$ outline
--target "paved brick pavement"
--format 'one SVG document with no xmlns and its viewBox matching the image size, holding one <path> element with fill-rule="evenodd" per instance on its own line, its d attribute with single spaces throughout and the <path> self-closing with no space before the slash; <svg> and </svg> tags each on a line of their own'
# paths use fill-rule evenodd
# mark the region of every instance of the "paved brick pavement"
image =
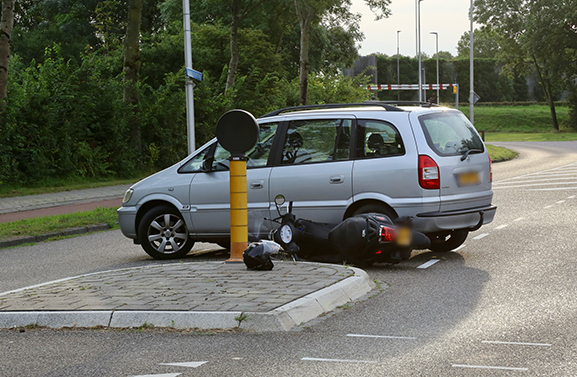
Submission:
<svg viewBox="0 0 577 377">
<path fill-rule="evenodd" d="M 61 192 L 5 198 L 0 198 L 0 214 L 41 209 L 59 206 L 109 200 L 122 198 L 125 192 L 131 185 L 117 185 L 113 186 L 78 190 L 74 190 Z"/>
<path fill-rule="evenodd" d="M 276 261 L 273 271 L 250 271 L 242 264 L 229 264 L 222 262 L 199 262 L 150 266 L 95 273 L 56 281 L 0 294 L 0 327 L 24 326 L 32 323 L 53 327 L 71 327 L 80 322 L 89 327 L 95 325 L 118 327 L 139 326 L 146 322 L 160 326 L 166 325 L 167 318 L 172 318 L 169 327 L 175 327 L 174 318 L 180 318 L 176 327 L 197 327 L 201 328 L 234 327 L 236 318 L 242 313 L 248 313 L 255 319 L 249 327 L 255 330 L 285 330 L 334 309 L 363 295 L 372 289 L 365 271 L 342 266 L 316 263 Z M 114 314 L 120 317 L 122 325 L 114 326 Z M 223 317 L 226 321 L 214 320 Z"/>
</svg>

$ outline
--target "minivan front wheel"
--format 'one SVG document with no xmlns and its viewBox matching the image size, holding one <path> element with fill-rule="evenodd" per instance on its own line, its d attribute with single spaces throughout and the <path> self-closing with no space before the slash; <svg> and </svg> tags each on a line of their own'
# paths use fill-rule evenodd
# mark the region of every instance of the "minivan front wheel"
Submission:
<svg viewBox="0 0 577 377">
<path fill-rule="evenodd" d="M 466 239 L 468 235 L 469 231 L 465 229 L 457 229 L 459 230 L 454 230 L 448 233 L 440 234 L 429 234 L 427 235 L 431 241 L 429 249 L 435 252 L 447 252 L 452 250 L 462 245 Z"/>
<path fill-rule="evenodd" d="M 139 226 L 139 234 L 141 245 L 146 253 L 156 259 L 172 259 L 184 257 L 192 249 L 194 242 L 190 237 L 184 221 L 181 214 L 175 209 L 169 206 L 163 205 L 150 209 L 144 216 Z"/>
</svg>

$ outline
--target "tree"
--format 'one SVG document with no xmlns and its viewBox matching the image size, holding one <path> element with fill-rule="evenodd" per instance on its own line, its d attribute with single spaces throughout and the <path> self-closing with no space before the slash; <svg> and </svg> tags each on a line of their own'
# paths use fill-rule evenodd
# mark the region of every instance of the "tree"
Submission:
<svg viewBox="0 0 577 377">
<path fill-rule="evenodd" d="M 140 56 L 140 30 L 143 5 L 144 0 L 130 0 L 126 31 L 126 36 L 124 46 L 124 62 L 123 66 L 125 86 L 124 93 L 124 101 L 132 106 L 132 111 L 137 113 L 139 100 L 138 85 L 141 65 Z M 130 133 L 133 146 L 139 155 L 141 151 L 141 132 L 139 123 L 135 116 L 131 124 L 131 128 Z"/>
<path fill-rule="evenodd" d="M 501 49 L 499 42 L 499 34 L 494 30 L 485 27 L 475 30 L 473 34 L 474 44 L 474 58 L 495 58 Z M 466 31 L 459 40 L 457 46 L 458 58 L 469 58 L 470 50 L 470 32 Z"/>
<path fill-rule="evenodd" d="M 453 56 L 449 51 L 439 51 L 438 55 L 440 60 L 445 60 L 449 61 L 455 58 Z M 436 58 L 437 57 L 435 53 L 432 58 Z"/>
<path fill-rule="evenodd" d="M 477 20 L 498 32 L 503 38 L 503 53 L 499 56 L 507 63 L 506 68 L 515 70 L 520 73 L 527 73 L 529 65 L 533 67 L 536 71 L 547 102 L 550 108 L 552 123 L 555 130 L 559 130 L 554 101 L 555 93 L 567 82 L 567 78 L 571 76 L 570 67 L 574 66 L 574 57 L 576 32 L 575 19 L 575 10 L 577 6 L 577 0 L 558 1 L 554 0 L 512 0 L 505 2 L 498 0 L 477 0 L 475 12 Z"/>
<path fill-rule="evenodd" d="M 331 15 L 336 16 L 340 22 L 351 25 L 357 24 L 359 20 L 359 15 L 354 15 L 350 12 L 351 0 L 294 0 L 295 9 L 299 22 L 300 32 L 299 87 L 299 103 L 305 105 L 307 100 L 308 75 L 310 71 L 309 51 L 310 47 L 311 25 L 320 23 L 323 19 L 327 19 Z M 381 19 L 390 15 L 389 5 L 392 0 L 365 0 L 367 4 L 375 14 L 377 19 Z"/>
<path fill-rule="evenodd" d="M 7 90 L 7 83 L 10 52 L 10 42 L 14 21 L 14 4 L 15 0 L 2 0 L 2 12 L 0 22 L 0 108 L 4 108 L 6 104 Z"/>
</svg>

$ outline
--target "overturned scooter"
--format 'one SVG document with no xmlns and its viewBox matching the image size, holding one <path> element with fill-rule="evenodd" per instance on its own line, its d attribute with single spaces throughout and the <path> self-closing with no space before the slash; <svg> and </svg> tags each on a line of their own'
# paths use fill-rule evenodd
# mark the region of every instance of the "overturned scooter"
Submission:
<svg viewBox="0 0 577 377">
<path fill-rule="evenodd" d="M 346 219 L 339 224 L 330 224 L 311 221 L 297 218 L 292 212 L 292 202 L 289 202 L 288 213 L 281 214 L 280 208 L 285 202 L 284 196 L 278 195 L 274 200 L 280 217 L 271 220 L 281 224 L 279 228 L 272 233 L 272 238 L 282 246 L 284 250 L 295 258 L 326 258 L 332 256 L 335 262 L 345 261 L 349 263 L 364 265 L 370 265 L 374 263 L 397 263 L 409 259 L 413 249 L 427 249 L 430 245 L 430 239 L 422 233 L 412 230 L 412 221 L 410 217 L 402 217 L 392 221 L 387 215 L 376 213 L 361 214 Z"/>
</svg>

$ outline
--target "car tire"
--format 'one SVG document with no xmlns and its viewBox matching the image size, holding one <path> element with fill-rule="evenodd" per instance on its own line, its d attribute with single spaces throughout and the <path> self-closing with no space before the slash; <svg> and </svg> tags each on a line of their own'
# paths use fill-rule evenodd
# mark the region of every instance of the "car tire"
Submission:
<svg viewBox="0 0 577 377">
<path fill-rule="evenodd" d="M 352 216 L 356 216 L 361 214 L 374 213 L 380 213 L 388 216 L 391 220 L 395 220 L 398 216 L 391 208 L 385 205 L 376 203 L 367 204 L 363 205 L 353 212 Z"/>
<path fill-rule="evenodd" d="M 452 250 L 462 245 L 466 239 L 468 235 L 469 231 L 465 229 L 459 229 L 451 232 L 447 234 L 441 235 L 437 234 L 431 235 L 427 235 L 431 241 L 431 245 L 429 249 L 435 252 L 447 252 Z"/>
<path fill-rule="evenodd" d="M 184 257 L 191 250 L 194 245 L 194 241 L 189 237 L 189 233 L 182 215 L 177 210 L 170 206 L 162 205 L 150 209 L 143 217 L 139 225 L 139 234 L 141 245 L 145 252 L 153 258 L 162 260 L 169 259 L 174 259 Z"/>
</svg>

